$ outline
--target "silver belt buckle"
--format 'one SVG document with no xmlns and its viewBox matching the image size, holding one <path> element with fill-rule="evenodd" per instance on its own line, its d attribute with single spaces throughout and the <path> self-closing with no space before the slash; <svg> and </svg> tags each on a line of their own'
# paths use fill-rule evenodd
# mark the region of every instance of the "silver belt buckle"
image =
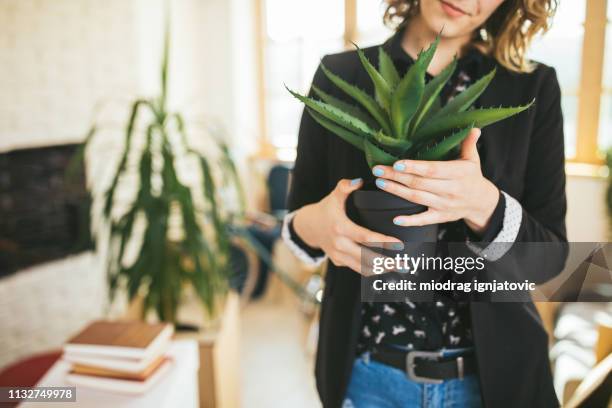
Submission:
<svg viewBox="0 0 612 408">
<path fill-rule="evenodd" d="M 436 360 L 444 356 L 442 351 L 411 351 L 407 353 L 406 360 L 406 371 L 408 378 L 416 382 L 422 383 L 435 384 L 440 384 L 444 381 L 440 379 L 435 379 L 427 377 L 423 377 L 416 375 L 415 370 L 416 364 L 415 359 L 418 358 L 432 360 Z"/>
</svg>

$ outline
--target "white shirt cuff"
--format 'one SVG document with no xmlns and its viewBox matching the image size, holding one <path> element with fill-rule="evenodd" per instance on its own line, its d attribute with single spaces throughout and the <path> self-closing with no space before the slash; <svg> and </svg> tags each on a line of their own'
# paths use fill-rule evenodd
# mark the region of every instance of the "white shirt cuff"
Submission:
<svg viewBox="0 0 612 408">
<path fill-rule="evenodd" d="M 291 212 L 284 217 L 281 235 L 283 240 L 287 245 L 293 254 L 304 263 L 311 266 L 318 266 L 324 262 L 327 257 L 325 255 L 318 257 L 312 257 L 306 252 L 297 244 L 292 240 L 291 234 L 289 229 L 289 225 L 291 221 L 295 216 L 295 212 Z"/>
<path fill-rule="evenodd" d="M 518 235 L 522 221 L 522 207 L 518 201 L 503 191 L 505 201 L 505 205 L 502 229 L 494 239 L 487 247 L 481 248 L 468 240 L 467 243 L 468 248 L 478 255 L 484 257 L 489 261 L 495 261 L 499 259 L 509 251 L 516 239 Z"/>
</svg>

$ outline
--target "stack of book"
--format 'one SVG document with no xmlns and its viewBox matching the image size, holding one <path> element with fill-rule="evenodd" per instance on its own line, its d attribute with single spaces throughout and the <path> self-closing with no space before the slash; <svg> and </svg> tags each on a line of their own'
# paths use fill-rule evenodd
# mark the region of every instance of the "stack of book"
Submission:
<svg viewBox="0 0 612 408">
<path fill-rule="evenodd" d="M 173 326 L 169 324 L 148 324 L 140 322 L 126 322 L 96 321 L 89 325 L 65 344 L 63 350 L 63 359 L 71 363 L 72 367 L 67 377 L 68 382 L 77 386 L 84 386 L 109 391 L 131 394 L 140 394 L 146 392 L 156 382 L 168 372 L 172 363 L 165 355 L 173 334 Z"/>
</svg>

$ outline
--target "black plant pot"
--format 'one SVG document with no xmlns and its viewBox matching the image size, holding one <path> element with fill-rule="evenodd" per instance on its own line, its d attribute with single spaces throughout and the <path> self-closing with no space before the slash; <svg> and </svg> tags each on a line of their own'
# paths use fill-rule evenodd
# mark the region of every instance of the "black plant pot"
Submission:
<svg viewBox="0 0 612 408">
<path fill-rule="evenodd" d="M 413 215 L 426 211 L 427 207 L 407 201 L 399 197 L 383 191 L 376 191 L 360 190 L 353 193 L 353 203 L 356 207 L 358 218 L 357 222 L 362 226 L 371 230 L 377 232 L 400 239 L 403 243 L 403 248 L 399 250 L 384 250 L 371 248 L 376 252 L 393 257 L 398 254 L 404 254 L 410 257 L 436 257 L 438 225 L 417 226 L 403 227 L 393 223 L 394 217 L 402 215 Z M 372 283 L 379 277 L 374 275 L 363 278 L 361 282 L 362 300 L 367 301 L 403 301 L 408 300 L 418 302 L 432 300 L 430 292 L 412 291 L 394 291 L 381 293 L 373 289 Z M 410 275 L 404 275 L 417 285 L 421 282 L 439 278 L 439 273 L 428 270 L 426 274 L 419 270 L 409 271 Z M 397 271 L 385 275 L 388 282 L 401 278 Z"/>
<path fill-rule="evenodd" d="M 435 245 L 437 241 L 438 225 L 402 227 L 393 223 L 395 217 L 401 215 L 413 215 L 426 211 L 428 207 L 416 204 L 384 191 L 374 191 L 361 190 L 353 192 L 353 201 L 357 211 L 360 225 L 373 231 L 397 238 L 406 244 L 414 255 L 415 250 L 426 256 L 435 256 Z"/>
</svg>

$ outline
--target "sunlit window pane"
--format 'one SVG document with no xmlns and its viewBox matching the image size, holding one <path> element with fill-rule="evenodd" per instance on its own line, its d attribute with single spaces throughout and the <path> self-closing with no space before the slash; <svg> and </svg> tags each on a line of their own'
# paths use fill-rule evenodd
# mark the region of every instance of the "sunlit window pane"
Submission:
<svg viewBox="0 0 612 408">
<path fill-rule="evenodd" d="M 385 8 L 385 2 L 378 0 L 357 0 L 357 17 L 358 37 L 359 45 L 363 47 L 366 46 L 379 44 L 385 41 L 393 32 L 383 24 L 383 16 Z"/>
<path fill-rule="evenodd" d="M 529 54 L 530 58 L 552 66 L 556 69 L 563 96 L 562 105 L 564 117 L 564 124 L 566 151 L 568 157 L 574 156 L 576 152 L 577 115 L 578 91 L 580 78 L 582 47 L 584 32 L 583 26 L 585 18 L 586 0 L 560 1 L 551 30 L 542 37 L 537 38 L 533 43 Z"/>
<path fill-rule="evenodd" d="M 302 92 L 306 91 L 322 56 L 329 53 L 338 52 L 343 49 L 344 19 L 344 0 L 311 0 L 307 1 L 289 0 L 266 0 L 266 29 L 267 37 L 265 54 L 266 78 L 265 83 L 267 116 L 266 121 L 270 140 L 274 146 L 281 149 L 294 148 L 297 143 L 297 134 L 302 106 L 284 90 L 283 83 Z"/>
<path fill-rule="evenodd" d="M 266 10 L 267 32 L 272 41 L 286 41 L 298 38 L 317 39 L 327 39 L 342 36 L 344 31 L 344 0 L 310 0 L 306 1 L 292 0 L 266 0 Z"/>
<path fill-rule="evenodd" d="M 603 79 L 603 88 L 600 111 L 599 138 L 599 145 L 603 150 L 612 147 L 612 24 L 609 22 L 612 21 L 612 0 L 608 0 L 608 5 L 607 16 L 608 22 L 606 32 Z"/>
</svg>

